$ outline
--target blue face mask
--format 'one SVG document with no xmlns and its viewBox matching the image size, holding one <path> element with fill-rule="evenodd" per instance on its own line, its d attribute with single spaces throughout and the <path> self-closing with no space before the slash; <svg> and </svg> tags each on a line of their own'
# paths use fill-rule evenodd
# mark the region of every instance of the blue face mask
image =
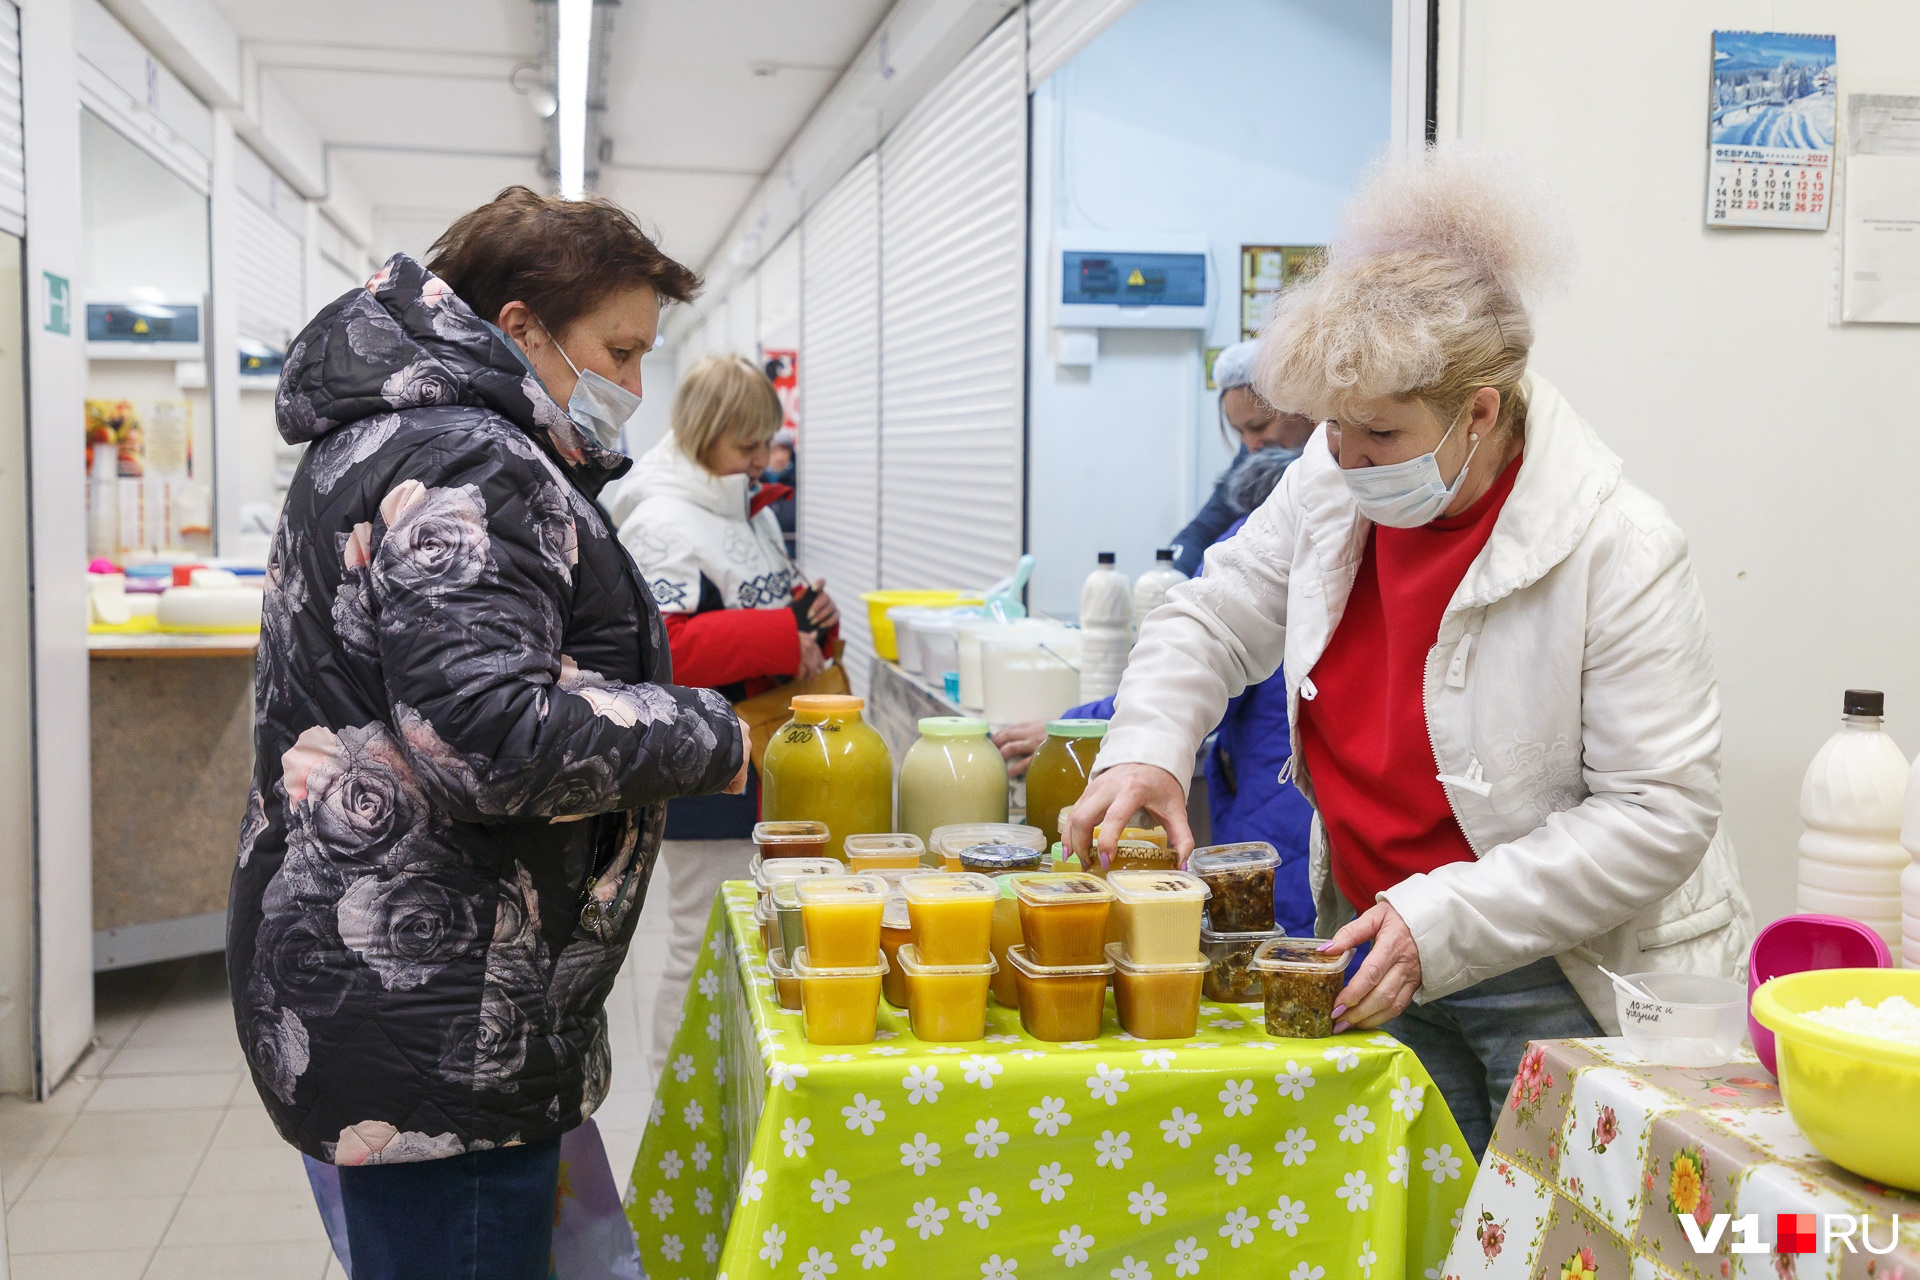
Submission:
<svg viewBox="0 0 1920 1280">
<path fill-rule="evenodd" d="M 1456 418 L 1433 451 L 1401 463 L 1344 469 L 1340 471 L 1362 515 L 1376 524 L 1397 528 L 1420 527 L 1439 517 L 1454 500 L 1464 482 L 1479 441 L 1477 436 L 1472 437 L 1472 447 L 1451 485 L 1442 478 L 1436 454 L 1459 422 Z"/>
<path fill-rule="evenodd" d="M 595 371 L 578 369 L 556 339 L 554 346 L 576 376 L 576 383 L 567 405 L 568 417 L 603 449 L 614 451 L 619 449 L 624 425 L 640 408 L 642 398 Z M 530 373 L 535 372 L 528 358 L 505 332 L 489 323 L 489 328 L 503 340 Z"/>
</svg>

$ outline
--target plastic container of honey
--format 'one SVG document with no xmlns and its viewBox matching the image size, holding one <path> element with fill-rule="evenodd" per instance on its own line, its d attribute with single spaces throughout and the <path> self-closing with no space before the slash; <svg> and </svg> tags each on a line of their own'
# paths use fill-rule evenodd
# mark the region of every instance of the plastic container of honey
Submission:
<svg viewBox="0 0 1920 1280">
<path fill-rule="evenodd" d="M 906 877 L 901 885 L 910 915 L 914 946 L 923 963 L 931 966 L 976 965 L 992 962 L 992 927 L 994 907 L 1000 893 L 997 884 L 987 876 L 973 873 L 923 872 Z"/>
<path fill-rule="evenodd" d="M 818 968 L 812 963 L 808 949 L 802 946 L 792 966 L 800 984 L 806 1040 L 815 1045 L 848 1045 L 872 1043 L 876 1035 L 878 1006 L 887 962 L 875 946 L 867 964 Z"/>
<path fill-rule="evenodd" d="M 1022 845 L 1004 844 L 979 844 L 964 847 L 960 853 L 961 869 L 989 876 L 1047 869 L 1048 854 Z"/>
<path fill-rule="evenodd" d="M 1100 1035 L 1107 984 L 1115 966 L 1103 958 L 1100 963 L 1057 966 L 1040 965 L 1031 957 L 1027 947 L 1016 945 L 1008 949 L 1008 961 L 1014 970 L 1023 1030 L 1037 1039 L 1050 1042 L 1091 1041 Z"/>
<path fill-rule="evenodd" d="M 773 883 L 769 899 L 772 904 L 776 928 L 776 940 L 779 946 L 790 957 L 805 943 L 804 929 L 797 892 L 798 880 L 784 880 Z"/>
<path fill-rule="evenodd" d="M 1181 963 L 1136 964 L 1123 941 L 1107 945 L 1106 953 L 1115 970 L 1113 982 L 1118 1019 L 1123 1030 L 1143 1040 L 1185 1039 L 1195 1035 L 1204 979 L 1210 965 L 1198 956 Z"/>
<path fill-rule="evenodd" d="M 1206 1000 L 1234 1003 L 1256 1002 L 1264 997 L 1259 975 L 1250 968 L 1255 953 L 1263 943 L 1286 936 L 1283 930 L 1218 932 L 1204 925 L 1200 937 L 1201 950 L 1210 965 L 1203 988 Z"/>
<path fill-rule="evenodd" d="M 771 859 L 825 856 L 829 833 L 826 823 L 809 820 L 765 821 L 756 823 L 752 835 L 762 862 Z"/>
<path fill-rule="evenodd" d="M 935 828 L 927 839 L 928 851 L 940 860 L 943 870 L 962 871 L 961 852 L 969 846 L 988 844 L 1018 845 L 1044 853 L 1048 847 L 1042 832 L 1035 827 L 1009 823 L 960 823 Z"/>
<path fill-rule="evenodd" d="M 987 996 L 997 965 L 990 955 L 984 964 L 938 965 L 921 960 L 916 943 L 900 948 L 898 964 L 905 974 L 910 1024 L 913 1034 L 922 1041 L 941 1043 L 973 1041 L 984 1037 Z"/>
<path fill-rule="evenodd" d="M 774 881 L 813 875 L 837 875 L 846 873 L 846 866 L 831 857 L 778 857 L 764 860 L 757 853 L 750 867 L 750 875 L 762 900 L 768 898 Z"/>
<path fill-rule="evenodd" d="M 780 1008 L 787 1011 L 798 1011 L 802 1009 L 802 991 L 800 982 L 787 962 L 785 951 L 777 947 L 769 950 L 767 965 L 769 974 L 775 985 L 777 1002 Z"/>
<path fill-rule="evenodd" d="M 921 837 L 908 833 L 870 833 L 848 836 L 842 844 L 848 866 L 855 874 L 887 870 L 916 870 L 922 867 L 925 847 Z"/>
<path fill-rule="evenodd" d="M 1110 875 L 1113 871 L 1134 869 L 1155 870 L 1175 870 L 1178 865 L 1178 854 L 1164 843 L 1146 839 L 1123 837 L 1117 844 L 1115 854 L 1107 869 Z"/>
<path fill-rule="evenodd" d="M 1016 879 L 1015 886 L 1023 940 L 1034 962 L 1046 966 L 1104 965 L 1104 946 L 1113 893 L 1101 879 L 1079 872 L 1027 874 Z"/>
<path fill-rule="evenodd" d="M 886 899 L 880 936 L 880 948 L 890 967 L 883 980 L 883 994 L 888 1004 L 898 1009 L 907 1009 L 907 991 L 904 972 L 899 966 L 897 958 L 900 949 L 912 941 L 911 921 L 905 896 L 893 891 Z"/>
<path fill-rule="evenodd" d="M 805 948 L 819 969 L 833 969 L 867 964 L 878 951 L 888 884 L 882 877 L 870 874 L 804 878 L 794 882 L 805 936 Z"/>
<path fill-rule="evenodd" d="M 762 950 L 770 952 L 775 949 L 778 942 L 777 925 L 771 901 L 763 897 L 755 904 L 754 917 L 757 926 Z"/>
<path fill-rule="evenodd" d="M 1235 932 L 1272 930 L 1275 924 L 1274 903 L 1274 881 L 1280 858 L 1273 846 L 1262 841 L 1196 848 L 1190 856 L 1187 870 L 1203 879 L 1213 893 L 1207 910 L 1210 922 L 1218 930 Z"/>
<path fill-rule="evenodd" d="M 1190 964 L 1200 958 L 1199 941 L 1203 910 L 1210 891 L 1197 876 L 1175 870 L 1116 869 L 1108 873 L 1107 884 L 1114 894 L 1113 919 L 1117 926 L 1115 940 L 1122 944 L 1136 965 Z"/>
<path fill-rule="evenodd" d="M 992 919 L 991 950 L 998 967 L 992 979 L 991 990 L 995 998 L 1006 1008 L 1019 1008 L 1015 974 L 1007 957 L 1008 948 L 1023 944 L 1018 901 L 1014 886 L 1018 876 L 995 877 L 997 893 Z"/>
<path fill-rule="evenodd" d="M 1262 984 L 1266 1031 L 1271 1036 L 1291 1038 L 1323 1038 L 1333 1035 L 1333 1013 L 1339 992 L 1345 987 L 1345 969 L 1350 952 L 1324 954 L 1319 951 L 1325 939 L 1283 937 L 1263 942 L 1254 955 L 1249 968 Z"/>
</svg>

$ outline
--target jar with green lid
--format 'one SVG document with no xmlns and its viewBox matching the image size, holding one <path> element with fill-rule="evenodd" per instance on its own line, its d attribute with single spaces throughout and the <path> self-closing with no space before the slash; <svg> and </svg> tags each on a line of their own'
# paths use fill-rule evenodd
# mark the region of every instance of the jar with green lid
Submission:
<svg viewBox="0 0 1920 1280">
<path fill-rule="evenodd" d="M 1041 828 L 1049 845 L 1060 840 L 1059 813 L 1077 802 L 1085 789 L 1109 721 L 1097 719 L 1067 719 L 1048 722 L 1046 739 L 1033 758 L 1027 774 L 1027 811 L 1029 824 Z"/>
<path fill-rule="evenodd" d="M 780 727 L 767 747 L 761 772 L 762 817 L 768 821 L 812 820 L 828 826 L 825 854 L 844 860 L 843 841 L 850 835 L 892 831 L 892 760 L 884 739 L 862 719 L 863 699 L 844 695 L 803 695 L 792 698 L 790 720 Z"/>
<path fill-rule="evenodd" d="M 928 840 L 936 827 L 962 823 L 1006 823 L 1008 815 L 1008 789 L 1005 762 L 989 738 L 987 721 L 963 717 L 927 717 L 918 721 L 920 737 L 906 753 L 899 774 L 899 813 L 901 830 Z"/>
</svg>

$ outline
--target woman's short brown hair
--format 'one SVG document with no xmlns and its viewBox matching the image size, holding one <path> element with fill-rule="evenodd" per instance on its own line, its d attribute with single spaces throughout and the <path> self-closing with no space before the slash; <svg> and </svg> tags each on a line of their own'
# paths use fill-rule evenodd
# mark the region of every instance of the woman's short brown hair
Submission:
<svg viewBox="0 0 1920 1280">
<path fill-rule="evenodd" d="M 456 219 L 431 247 L 426 265 L 483 319 L 493 324 L 507 302 L 521 300 L 552 333 L 561 334 L 578 318 L 615 293 L 643 285 L 653 288 L 662 301 L 689 302 L 702 284 L 697 273 L 666 255 L 622 207 L 602 197 L 573 200 L 541 195 L 518 184 L 501 191 L 491 202 Z"/>
</svg>

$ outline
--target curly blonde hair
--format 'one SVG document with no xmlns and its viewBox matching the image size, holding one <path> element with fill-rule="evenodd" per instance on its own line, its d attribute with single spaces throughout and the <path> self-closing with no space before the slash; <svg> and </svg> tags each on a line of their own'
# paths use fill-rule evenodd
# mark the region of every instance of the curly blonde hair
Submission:
<svg viewBox="0 0 1920 1280">
<path fill-rule="evenodd" d="M 1274 406 L 1321 419 L 1364 422 L 1367 403 L 1387 396 L 1418 399 L 1444 420 L 1456 418 L 1479 388 L 1492 387 L 1502 395 L 1500 426 L 1524 424 L 1525 407 L 1519 387 L 1535 337 L 1530 307 L 1559 285 L 1573 258 L 1571 243 L 1553 190 L 1511 157 L 1460 144 L 1378 164 L 1343 212 L 1341 229 L 1318 272 L 1280 296 L 1265 328 L 1255 368 L 1255 385 Z"/>
</svg>

